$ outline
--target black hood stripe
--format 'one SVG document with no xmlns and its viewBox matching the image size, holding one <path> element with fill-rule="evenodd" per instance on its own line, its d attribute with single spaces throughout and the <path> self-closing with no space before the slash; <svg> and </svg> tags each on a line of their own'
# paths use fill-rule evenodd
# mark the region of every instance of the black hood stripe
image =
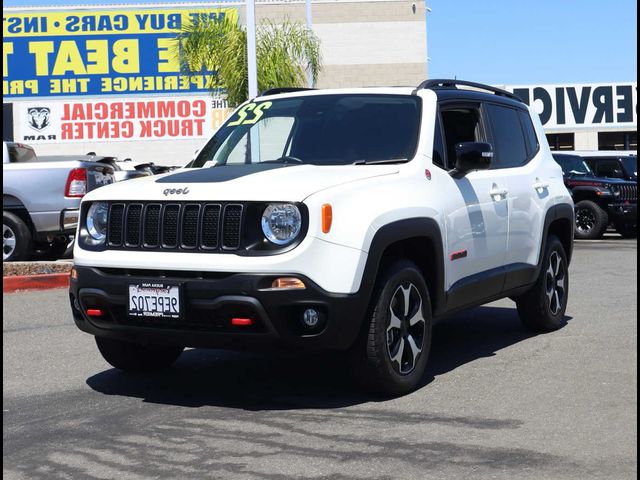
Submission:
<svg viewBox="0 0 640 480">
<path fill-rule="evenodd" d="M 229 165 L 207 168 L 201 168 L 189 169 L 182 171 L 157 179 L 155 183 L 211 183 L 224 182 L 261 172 L 281 168 L 295 167 L 295 164 L 261 164 L 251 164 Z"/>
</svg>

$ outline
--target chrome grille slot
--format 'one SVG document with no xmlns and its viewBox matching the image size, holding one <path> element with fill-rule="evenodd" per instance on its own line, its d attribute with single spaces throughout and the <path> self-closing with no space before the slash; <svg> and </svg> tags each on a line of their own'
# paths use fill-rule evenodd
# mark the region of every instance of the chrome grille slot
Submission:
<svg viewBox="0 0 640 480">
<path fill-rule="evenodd" d="M 158 247 L 160 242 L 160 224 L 161 226 L 160 217 L 162 205 L 158 204 L 150 204 L 145 207 L 144 217 L 143 238 L 143 246 L 151 248 Z"/>
<path fill-rule="evenodd" d="M 228 250 L 234 250 L 240 248 L 240 242 L 242 210 L 244 208 L 239 204 L 230 204 L 225 206 L 223 216 L 222 239 L 222 248 Z"/>
<path fill-rule="evenodd" d="M 637 185 L 623 185 L 621 188 L 622 196 L 621 194 L 621 199 L 627 201 L 637 201 Z"/>
<path fill-rule="evenodd" d="M 142 204 L 133 204 L 128 206 L 126 213 L 125 243 L 128 247 L 135 247 L 140 245 L 142 210 Z"/>
<path fill-rule="evenodd" d="M 218 246 L 219 224 L 221 206 L 217 204 L 206 204 L 203 209 L 202 222 L 202 238 L 201 245 L 203 249 L 216 249 Z"/>
<path fill-rule="evenodd" d="M 170 204 L 165 206 L 162 221 L 162 246 L 165 248 L 176 248 L 178 245 L 178 235 L 179 227 L 178 223 L 180 216 L 180 204 Z"/>
<path fill-rule="evenodd" d="M 183 248 L 192 249 L 196 248 L 198 244 L 198 228 L 200 209 L 200 205 L 194 204 L 186 204 L 183 209 L 181 227 L 181 245 Z"/>
<path fill-rule="evenodd" d="M 122 245 L 123 239 L 123 231 L 124 209 L 125 208 L 124 204 L 112 204 L 109 210 L 108 233 L 108 244 L 112 246 L 118 246 Z"/>
</svg>

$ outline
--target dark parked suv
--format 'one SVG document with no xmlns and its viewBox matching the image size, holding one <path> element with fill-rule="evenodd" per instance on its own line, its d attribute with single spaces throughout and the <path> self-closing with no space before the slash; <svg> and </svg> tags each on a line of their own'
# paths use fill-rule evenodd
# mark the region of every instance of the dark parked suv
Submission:
<svg viewBox="0 0 640 480">
<path fill-rule="evenodd" d="M 565 184 L 571 193 L 575 204 L 576 216 L 575 237 L 581 239 L 596 239 L 601 237 L 609 225 L 613 224 L 616 229 L 622 236 L 630 238 L 637 236 L 637 181 L 630 181 L 617 178 L 602 177 L 596 174 L 590 167 L 587 160 L 578 155 L 553 153 L 553 157 L 562 168 Z"/>
<path fill-rule="evenodd" d="M 614 178 L 618 178 L 633 181 L 637 181 L 637 155 L 621 154 L 604 155 L 598 154 L 590 155 L 581 153 L 580 156 L 585 159 L 591 168 L 599 177 Z"/>
</svg>

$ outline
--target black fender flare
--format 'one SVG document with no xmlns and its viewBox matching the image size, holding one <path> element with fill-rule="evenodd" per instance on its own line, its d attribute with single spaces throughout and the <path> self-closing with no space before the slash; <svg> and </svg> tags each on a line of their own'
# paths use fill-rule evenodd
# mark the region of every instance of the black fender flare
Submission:
<svg viewBox="0 0 640 480">
<path fill-rule="evenodd" d="M 431 278 L 435 280 L 435 285 L 430 285 L 430 292 L 435 293 L 431 295 L 431 300 L 434 316 L 445 306 L 444 272 L 444 250 L 443 239 L 440 227 L 434 219 L 425 217 L 416 217 L 396 221 L 383 226 L 375 233 L 370 245 L 360 287 L 360 292 L 369 306 L 377 277 L 378 277 L 382 258 L 386 249 L 395 243 L 416 238 L 423 238 L 431 243 L 433 249 L 431 253 L 433 257 L 432 262 L 435 271 L 431 273 Z"/>
<path fill-rule="evenodd" d="M 575 209 L 573 205 L 568 203 L 562 203 L 553 206 L 547 211 L 544 222 L 544 226 L 542 242 L 539 257 L 537 269 L 537 275 L 542 267 L 543 258 L 550 231 L 551 225 L 555 222 L 562 219 L 569 220 L 570 230 L 564 233 L 569 237 L 569 247 L 566 252 L 567 260 L 570 264 L 572 258 L 573 248 L 573 243 L 575 220 Z"/>
</svg>

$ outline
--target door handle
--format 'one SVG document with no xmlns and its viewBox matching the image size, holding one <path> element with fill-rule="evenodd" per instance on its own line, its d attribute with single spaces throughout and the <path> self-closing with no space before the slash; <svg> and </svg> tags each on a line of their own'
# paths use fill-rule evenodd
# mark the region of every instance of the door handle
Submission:
<svg viewBox="0 0 640 480">
<path fill-rule="evenodd" d="M 508 194 L 508 190 L 505 188 L 500 188 L 496 186 L 494 186 L 490 191 L 489 193 L 491 197 L 492 197 L 494 201 L 498 201 L 502 199 L 502 197 L 506 197 Z"/>
<path fill-rule="evenodd" d="M 533 183 L 533 188 L 536 190 L 543 190 L 548 188 L 549 186 L 549 182 L 542 181 L 538 178 L 536 178 L 536 180 L 534 184 Z"/>
</svg>

